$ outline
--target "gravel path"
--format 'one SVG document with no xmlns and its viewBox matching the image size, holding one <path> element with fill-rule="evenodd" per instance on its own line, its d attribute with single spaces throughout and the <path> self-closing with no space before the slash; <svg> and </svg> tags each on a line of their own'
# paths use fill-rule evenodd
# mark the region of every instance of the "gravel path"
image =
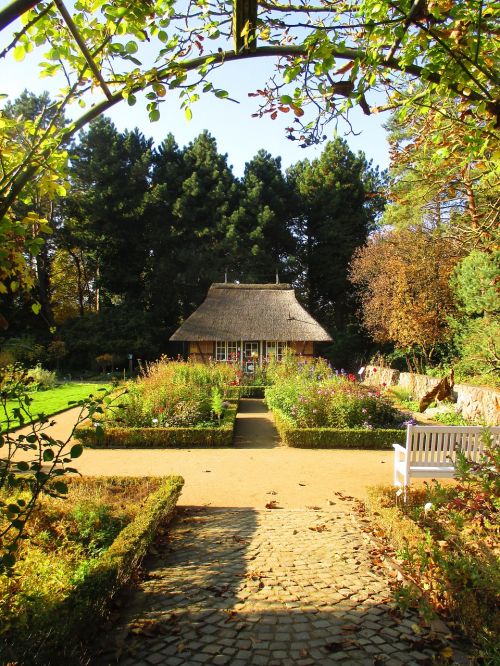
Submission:
<svg viewBox="0 0 500 666">
<path fill-rule="evenodd" d="M 116 449 L 108 450 L 86 449 L 75 465 L 82 474 L 90 476 L 116 475 L 121 476 L 161 476 L 180 473 L 185 479 L 185 486 L 180 501 L 181 505 L 224 507 L 249 507 L 263 509 L 273 491 L 281 507 L 289 509 L 302 509 L 311 504 L 327 508 L 336 491 L 362 499 L 368 486 L 392 483 L 393 451 L 312 450 L 281 447 L 273 421 L 262 400 L 254 399 L 242 399 L 237 417 L 234 447 L 222 449 Z M 78 413 L 76 409 L 54 416 L 55 425 L 51 429 L 51 434 L 58 439 L 66 440 Z"/>
</svg>

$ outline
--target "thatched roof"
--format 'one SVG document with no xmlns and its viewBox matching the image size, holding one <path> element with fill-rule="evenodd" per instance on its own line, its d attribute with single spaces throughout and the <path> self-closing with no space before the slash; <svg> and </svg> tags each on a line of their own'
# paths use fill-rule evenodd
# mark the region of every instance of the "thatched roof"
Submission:
<svg viewBox="0 0 500 666">
<path fill-rule="evenodd" d="M 306 311 L 296 300 L 294 289 L 289 284 L 238 284 L 216 283 L 211 286 L 204 302 L 181 326 L 171 337 L 171 341 L 254 340 L 301 341 L 331 341 L 331 337 Z"/>
</svg>

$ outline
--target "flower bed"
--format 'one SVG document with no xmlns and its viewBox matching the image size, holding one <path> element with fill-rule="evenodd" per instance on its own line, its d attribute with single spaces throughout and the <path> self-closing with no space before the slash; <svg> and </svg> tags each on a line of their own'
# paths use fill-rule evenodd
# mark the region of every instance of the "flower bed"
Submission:
<svg viewBox="0 0 500 666">
<path fill-rule="evenodd" d="M 220 422 L 214 420 L 211 424 L 189 427 L 129 427 L 109 425 L 97 429 L 93 426 L 81 427 L 76 430 L 75 437 L 85 445 L 94 448 L 190 448 L 194 447 L 207 448 L 226 447 L 232 445 L 234 425 L 237 411 L 237 403 L 231 403 L 226 408 Z"/>
<path fill-rule="evenodd" d="M 231 445 L 237 406 L 226 398 L 226 386 L 238 381 L 237 368 L 229 364 L 208 364 L 162 360 L 151 364 L 137 381 L 128 383 L 125 393 L 114 400 L 108 398 L 106 408 L 102 414 L 94 416 L 94 425 L 79 428 L 74 435 L 82 442 L 95 448 L 163 448 L 186 447 L 215 447 Z"/>
<path fill-rule="evenodd" d="M 107 423 L 121 427 L 144 428 L 158 427 L 171 428 L 185 428 L 203 425 L 212 425 L 221 418 L 225 386 L 237 381 L 237 368 L 231 364 L 214 363 L 208 364 L 189 362 L 170 361 L 166 359 L 161 359 L 149 366 L 138 380 L 127 385 L 127 393 L 120 400 L 120 406 L 108 408 L 104 419 Z"/>
<path fill-rule="evenodd" d="M 424 489 L 411 490 L 406 503 L 401 502 L 393 488 L 382 487 L 369 489 L 367 506 L 373 520 L 383 531 L 396 552 L 397 562 L 407 575 L 409 582 L 399 590 L 398 597 L 402 605 L 415 605 L 421 608 L 425 617 L 431 616 L 433 611 L 447 611 L 462 630 L 478 647 L 480 658 L 477 663 L 500 664 L 498 599 L 500 595 L 500 575 L 498 555 L 500 549 L 498 496 L 500 472 L 500 453 L 498 449 L 487 448 L 482 463 L 470 463 L 463 456 L 459 461 L 457 472 L 457 486 L 443 486 L 435 481 Z"/>
<path fill-rule="evenodd" d="M 365 387 L 356 382 L 356 378 L 351 375 L 336 375 L 324 360 L 318 359 L 312 362 L 305 363 L 293 358 L 285 358 L 281 366 L 275 366 L 270 374 L 273 384 L 264 391 L 267 403 L 275 415 L 276 423 L 283 442 L 289 446 L 308 448 L 376 448 L 388 449 L 396 442 L 404 442 L 405 433 L 401 428 L 402 416 L 378 390 Z"/>
<path fill-rule="evenodd" d="M 27 664 L 84 663 L 90 636 L 95 636 L 109 612 L 110 602 L 118 590 L 129 581 L 154 539 L 158 526 L 171 518 L 183 485 L 182 477 L 173 476 L 162 479 L 125 479 L 115 478 L 74 480 L 70 482 L 70 492 L 66 501 L 49 498 L 45 499 L 28 531 L 29 540 L 25 542 L 13 576 L 0 576 L 0 614 L 2 625 L 0 629 L 0 653 L 6 662 Z"/>
</svg>

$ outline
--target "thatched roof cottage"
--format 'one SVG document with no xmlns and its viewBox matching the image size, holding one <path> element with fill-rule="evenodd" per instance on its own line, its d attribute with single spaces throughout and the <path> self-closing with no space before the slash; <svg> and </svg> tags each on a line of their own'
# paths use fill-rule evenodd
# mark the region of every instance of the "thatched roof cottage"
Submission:
<svg viewBox="0 0 500 666">
<path fill-rule="evenodd" d="M 210 358 L 220 361 L 239 360 L 246 371 L 251 372 L 259 364 L 273 356 L 279 359 L 286 347 L 291 348 L 301 355 L 313 356 L 315 342 L 332 340 L 330 336 L 307 312 L 296 299 L 294 290 L 289 284 L 243 284 L 215 283 L 210 288 L 205 300 L 172 336 L 169 340 L 188 342 L 188 354 L 197 360 L 206 361 Z"/>
</svg>

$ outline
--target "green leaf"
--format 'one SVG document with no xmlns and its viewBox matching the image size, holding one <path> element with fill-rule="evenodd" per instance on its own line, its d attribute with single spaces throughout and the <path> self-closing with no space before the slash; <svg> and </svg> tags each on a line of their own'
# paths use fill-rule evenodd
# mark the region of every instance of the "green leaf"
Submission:
<svg viewBox="0 0 500 666">
<path fill-rule="evenodd" d="M 46 449 L 43 453 L 43 459 L 45 462 L 49 462 L 53 460 L 54 458 L 54 451 L 53 453 L 52 449 Z"/>
<path fill-rule="evenodd" d="M 41 311 L 41 304 L 37 302 L 36 302 L 32 304 L 31 308 L 34 313 L 34 314 L 38 315 Z"/>
<path fill-rule="evenodd" d="M 29 464 L 25 461 L 21 461 L 16 464 L 16 468 L 20 471 L 28 471 L 29 469 Z"/>
<path fill-rule="evenodd" d="M 53 486 L 56 491 L 57 492 L 61 494 L 67 494 L 68 490 L 68 488 L 67 484 L 62 481 L 56 481 Z"/>
<path fill-rule="evenodd" d="M 9 554 L 5 554 L 1 557 L 0 561 L 4 567 L 11 568 L 15 565 L 16 560 L 15 556 L 11 553 L 7 553 Z"/>
<path fill-rule="evenodd" d="M 125 46 L 125 50 L 130 54 L 136 53 L 138 51 L 138 47 L 136 42 L 134 41 L 128 41 Z"/>
<path fill-rule="evenodd" d="M 228 96 L 228 92 L 224 90 L 216 90 L 214 93 L 217 98 L 221 98 L 221 99 L 229 97 Z"/>
<path fill-rule="evenodd" d="M 151 122 L 157 122 L 160 118 L 160 111 L 156 108 L 149 112 L 149 118 Z"/>
<path fill-rule="evenodd" d="M 185 116 L 188 121 L 190 121 L 192 118 L 192 112 L 190 108 L 188 107 L 186 107 L 185 110 Z"/>
<path fill-rule="evenodd" d="M 127 102 L 129 106 L 134 106 L 137 100 L 135 96 L 136 95 L 130 94 L 127 98 Z"/>
<path fill-rule="evenodd" d="M 18 62 L 23 61 L 25 57 L 26 53 L 25 49 L 21 44 L 14 49 L 13 54 L 14 59 Z"/>
<path fill-rule="evenodd" d="M 83 452 L 83 447 L 81 444 L 77 444 L 72 447 L 70 451 L 70 455 L 72 459 L 73 459 L 77 458 L 81 456 Z"/>
</svg>

